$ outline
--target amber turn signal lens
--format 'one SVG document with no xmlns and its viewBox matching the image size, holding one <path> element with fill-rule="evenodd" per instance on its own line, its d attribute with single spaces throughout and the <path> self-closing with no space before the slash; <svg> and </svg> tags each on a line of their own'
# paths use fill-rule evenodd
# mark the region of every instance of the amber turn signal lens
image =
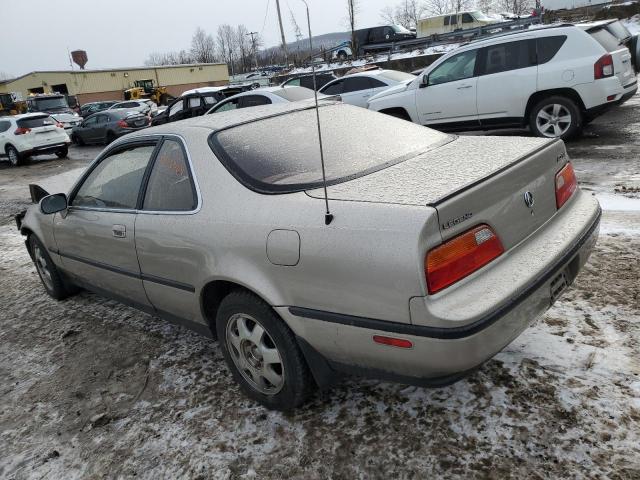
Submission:
<svg viewBox="0 0 640 480">
<path fill-rule="evenodd" d="M 574 170 L 571 163 L 567 163 L 556 175 L 555 179 L 556 199 L 556 203 L 558 210 L 570 198 L 577 189 L 577 181 Z"/>
<path fill-rule="evenodd" d="M 425 260 L 425 268 L 428 292 L 433 294 L 453 284 L 487 264 L 502 254 L 504 249 L 500 240 L 493 230 L 488 225 L 480 225 L 456 237 L 429 251 Z"/>
</svg>

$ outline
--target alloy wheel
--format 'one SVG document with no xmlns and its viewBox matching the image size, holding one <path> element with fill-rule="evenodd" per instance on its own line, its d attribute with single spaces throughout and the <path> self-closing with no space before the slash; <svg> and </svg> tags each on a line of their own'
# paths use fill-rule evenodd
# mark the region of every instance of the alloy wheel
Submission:
<svg viewBox="0 0 640 480">
<path fill-rule="evenodd" d="M 10 162 L 13 166 L 17 166 L 19 162 L 18 154 L 16 150 L 12 148 L 8 148 L 8 155 Z"/>
<path fill-rule="evenodd" d="M 38 271 L 41 277 L 43 282 L 48 290 L 53 290 L 53 283 L 52 276 L 43 253 L 39 246 L 35 246 L 34 251 L 35 264 Z"/>
<path fill-rule="evenodd" d="M 568 131 L 572 123 L 572 117 L 570 112 L 564 105 L 558 104 L 549 104 L 540 109 L 536 117 L 536 125 L 541 134 L 547 137 L 554 138 L 560 137 Z"/>
<path fill-rule="evenodd" d="M 246 381 L 256 390 L 267 395 L 275 395 L 283 388 L 285 381 L 285 374 L 284 365 L 279 351 L 270 335 L 256 319 L 246 314 L 240 313 L 232 315 L 227 324 L 226 333 L 226 341 L 228 350 L 235 365 Z"/>
</svg>

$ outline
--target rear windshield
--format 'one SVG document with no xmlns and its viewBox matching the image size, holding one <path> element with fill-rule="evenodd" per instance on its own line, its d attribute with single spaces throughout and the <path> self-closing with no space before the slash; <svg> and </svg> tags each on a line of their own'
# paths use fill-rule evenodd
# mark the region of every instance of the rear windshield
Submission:
<svg viewBox="0 0 640 480">
<path fill-rule="evenodd" d="M 630 31 L 619 21 L 615 21 L 607 25 L 606 28 L 608 31 L 621 41 L 623 41 L 631 37 Z"/>
<path fill-rule="evenodd" d="M 415 79 L 416 77 L 412 74 L 394 70 L 389 70 L 382 72 L 378 75 L 396 82 L 401 82 Z"/>
<path fill-rule="evenodd" d="M 294 86 L 283 88 L 270 92 L 276 95 L 289 101 L 298 101 L 313 98 L 314 96 L 314 91 L 304 87 Z"/>
<path fill-rule="evenodd" d="M 17 120 L 18 127 L 25 128 L 35 128 L 45 126 L 55 125 L 56 123 L 51 117 L 42 115 L 44 116 L 31 117 Z"/>
<path fill-rule="evenodd" d="M 600 29 L 589 31 L 589 33 L 607 52 L 611 52 L 615 51 L 619 49 L 621 44 L 619 39 L 603 28 Z"/>
<path fill-rule="evenodd" d="M 316 188 L 322 185 L 322 175 L 315 110 L 311 108 L 246 123 L 211 135 L 210 144 L 214 152 L 231 173 L 249 188 L 264 193 L 284 193 Z M 389 116 L 346 105 L 330 105 L 319 109 L 321 122 L 327 183 L 333 184 L 339 183 L 386 168 L 431 149 L 448 140 L 448 135 Z"/>
</svg>

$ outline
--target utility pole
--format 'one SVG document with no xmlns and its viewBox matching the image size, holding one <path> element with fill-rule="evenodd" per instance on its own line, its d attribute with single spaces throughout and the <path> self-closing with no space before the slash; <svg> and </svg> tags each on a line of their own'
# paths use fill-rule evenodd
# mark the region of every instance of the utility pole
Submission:
<svg viewBox="0 0 640 480">
<path fill-rule="evenodd" d="M 255 62 L 256 70 L 257 72 L 258 68 L 258 64 L 256 52 L 256 44 L 255 35 L 258 35 L 258 32 L 250 32 L 246 34 L 246 35 L 251 37 L 251 41 L 253 54 Z"/>
<path fill-rule="evenodd" d="M 288 58 L 287 47 L 282 20 L 280 7 L 279 0 L 274 0 L 276 1 L 276 5 L 277 11 L 280 30 L 282 43 L 282 46 L 285 58 L 285 64 L 288 65 Z"/>
</svg>

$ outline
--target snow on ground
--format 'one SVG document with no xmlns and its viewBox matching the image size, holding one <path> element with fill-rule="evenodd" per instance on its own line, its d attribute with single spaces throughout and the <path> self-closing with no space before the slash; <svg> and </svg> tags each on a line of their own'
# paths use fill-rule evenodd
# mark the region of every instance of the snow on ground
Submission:
<svg viewBox="0 0 640 480">
<path fill-rule="evenodd" d="M 630 18 L 625 20 L 623 20 L 623 22 L 629 31 L 633 34 L 639 34 L 640 32 L 640 14 L 637 14 Z"/>
</svg>

